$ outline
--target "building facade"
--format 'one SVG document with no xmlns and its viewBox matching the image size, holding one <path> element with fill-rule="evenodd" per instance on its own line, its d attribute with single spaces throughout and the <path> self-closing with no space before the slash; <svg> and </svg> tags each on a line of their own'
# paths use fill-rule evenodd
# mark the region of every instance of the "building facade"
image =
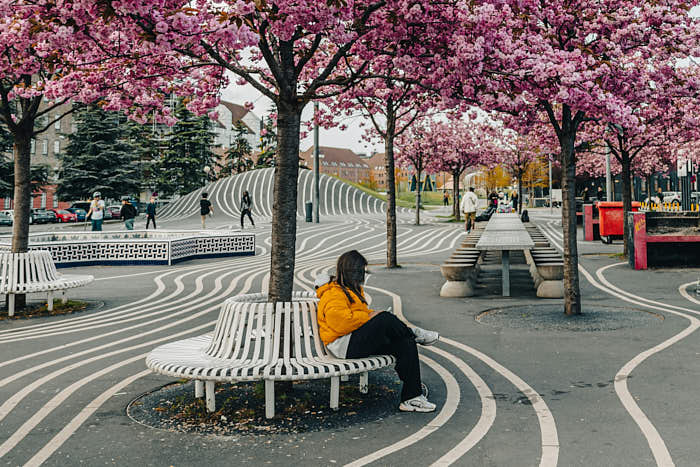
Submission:
<svg viewBox="0 0 700 467">
<path fill-rule="evenodd" d="M 350 149 L 320 146 L 320 161 L 319 172 L 325 174 L 338 177 L 355 183 L 359 183 L 369 185 L 370 181 L 370 166 L 367 161 L 362 159 Z M 301 164 L 311 169 L 314 170 L 314 145 L 308 149 L 300 153 Z"/>
</svg>

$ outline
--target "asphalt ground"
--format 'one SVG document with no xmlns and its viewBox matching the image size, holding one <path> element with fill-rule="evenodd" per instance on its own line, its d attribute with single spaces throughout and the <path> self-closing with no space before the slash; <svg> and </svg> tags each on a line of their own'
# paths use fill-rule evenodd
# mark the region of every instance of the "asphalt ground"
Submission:
<svg viewBox="0 0 700 467">
<path fill-rule="evenodd" d="M 382 218 L 324 218 L 320 225 L 300 223 L 297 245 L 298 288 L 308 288 L 316 271 L 331 268 L 339 253 L 355 247 L 370 259 L 372 275 L 367 286 L 374 309 L 390 308 L 413 324 L 439 331 L 443 339 L 435 347 L 421 348 L 423 379 L 439 409 L 430 415 L 389 411 L 379 419 L 366 416 L 302 431 L 213 434 L 148 427 L 130 418 L 125 410 L 129 403 L 176 380 L 146 372 L 143 355 L 161 343 L 209 332 L 213 327 L 221 301 L 233 294 L 258 291 L 264 286 L 269 265 L 269 220 L 256 222 L 258 254 L 254 257 L 188 261 L 171 267 L 83 267 L 69 272 L 94 274 L 96 283 L 72 292 L 70 297 L 105 303 L 101 308 L 72 315 L 0 322 L 0 463 L 7 465 L 228 465 L 251 464 L 294 465 L 469 465 L 482 466 L 576 465 L 595 466 L 700 465 L 700 448 L 697 442 L 700 414 L 696 388 L 700 371 L 700 346 L 696 332 L 700 303 L 694 293 L 699 269 L 632 270 L 618 258 L 622 245 L 579 242 L 583 309 L 596 317 L 596 326 L 583 326 L 555 311 L 563 301 L 536 298 L 526 264 L 513 258 L 511 298 L 500 297 L 500 265 L 497 258 L 487 257 L 474 297 L 459 299 L 438 297 L 443 280 L 438 266 L 460 242 L 462 226 L 427 217 L 427 225 L 413 226 L 408 215 L 399 226 L 399 270 L 383 268 L 385 234 Z M 557 245 L 562 234 L 557 211 L 531 210 L 531 217 Z M 165 228 L 198 229 L 199 217 L 162 223 Z M 221 215 L 208 221 L 213 228 L 236 226 L 239 220 Z M 122 224 L 106 224 L 105 229 L 122 229 Z M 371 385 L 385 377 L 369 375 Z M 686 298 L 678 288 L 688 283 Z"/>
</svg>

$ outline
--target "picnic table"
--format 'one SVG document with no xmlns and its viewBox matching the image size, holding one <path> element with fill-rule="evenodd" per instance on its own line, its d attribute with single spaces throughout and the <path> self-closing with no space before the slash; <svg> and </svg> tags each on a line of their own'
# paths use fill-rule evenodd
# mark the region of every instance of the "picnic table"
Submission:
<svg viewBox="0 0 700 467">
<path fill-rule="evenodd" d="M 497 213 L 492 216 L 480 238 L 476 245 L 477 249 L 483 251 L 501 251 L 502 261 L 502 296 L 510 296 L 510 280 L 509 276 L 510 260 L 510 251 L 519 250 L 532 249 L 535 245 L 521 220 L 516 213 Z"/>
</svg>

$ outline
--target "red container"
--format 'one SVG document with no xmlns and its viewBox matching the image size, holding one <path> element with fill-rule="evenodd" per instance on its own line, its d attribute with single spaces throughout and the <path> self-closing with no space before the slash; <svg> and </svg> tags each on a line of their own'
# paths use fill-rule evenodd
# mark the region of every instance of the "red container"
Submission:
<svg viewBox="0 0 700 467">
<path fill-rule="evenodd" d="M 622 238 L 624 234 L 624 224 L 623 202 L 597 202 L 599 213 L 599 229 L 601 240 L 610 244 L 613 238 Z M 635 212 L 639 210 L 640 202 L 632 202 L 632 211 Z"/>
</svg>

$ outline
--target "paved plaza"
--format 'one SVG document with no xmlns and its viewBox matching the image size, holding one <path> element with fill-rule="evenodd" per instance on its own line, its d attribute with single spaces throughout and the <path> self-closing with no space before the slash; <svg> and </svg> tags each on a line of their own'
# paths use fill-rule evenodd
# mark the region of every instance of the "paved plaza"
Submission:
<svg viewBox="0 0 700 467">
<path fill-rule="evenodd" d="M 72 268 L 70 272 L 95 275 L 95 283 L 71 294 L 92 304 L 88 311 L 67 316 L 0 321 L 0 462 L 4 465 L 330 465 L 604 466 L 699 465 L 700 408 L 696 395 L 700 372 L 700 344 L 697 338 L 700 297 L 695 296 L 699 269 L 632 270 L 620 260 L 621 244 L 579 243 L 584 318 L 565 321 L 558 312 L 561 300 L 537 299 L 526 265 L 516 254 L 511 257 L 511 297 L 500 296 L 500 256 L 488 254 L 473 298 L 440 298 L 439 291 L 443 281 L 439 267 L 464 237 L 463 226 L 429 217 L 425 225 L 414 226 L 410 214 L 399 216 L 399 270 L 384 269 L 385 227 L 382 215 L 324 216 L 321 224 L 298 223 L 296 290 L 311 290 L 315 273 L 329 270 L 340 253 L 355 248 L 368 257 L 372 274 L 367 287 L 374 309 L 390 308 L 409 322 L 441 333 L 441 343 L 421 350 L 423 378 L 438 409 L 435 413 L 419 414 L 390 411 L 385 417 L 322 429 L 288 433 L 219 435 L 188 433 L 147 427 L 127 417 L 126 406 L 134 399 L 175 380 L 150 373 L 143 362 L 147 353 L 160 344 L 212 331 L 222 300 L 237 294 L 260 291 L 269 277 L 270 219 L 256 219 L 256 256 L 187 261 L 173 266 L 103 266 Z M 557 248 L 562 242 L 560 215 L 545 209 L 531 211 L 531 217 Z M 198 229 L 199 215 L 162 221 L 161 228 Z M 238 219 L 220 215 L 209 220 L 211 229 L 237 226 Z M 122 224 L 106 224 L 105 229 L 123 229 Z"/>
</svg>

